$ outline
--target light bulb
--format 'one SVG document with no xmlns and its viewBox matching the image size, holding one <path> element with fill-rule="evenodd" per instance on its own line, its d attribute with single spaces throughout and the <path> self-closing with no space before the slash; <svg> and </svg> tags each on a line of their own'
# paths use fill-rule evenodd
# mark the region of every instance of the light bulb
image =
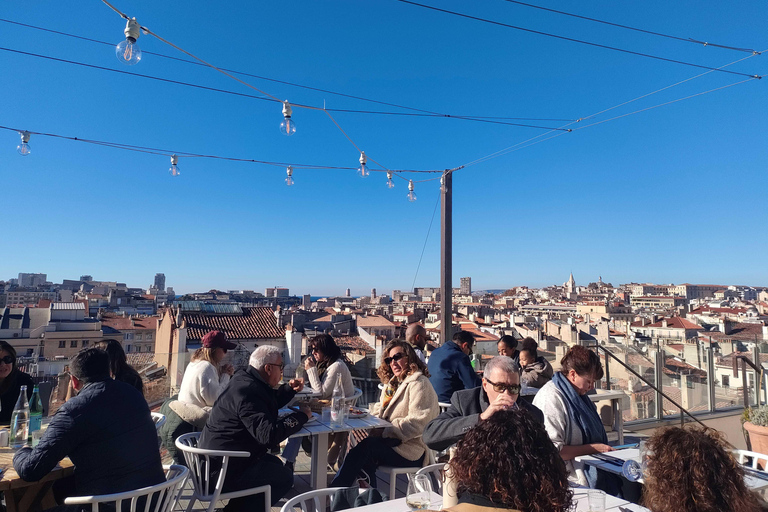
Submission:
<svg viewBox="0 0 768 512">
<path fill-rule="evenodd" d="M 128 20 L 124 31 L 126 39 L 118 44 L 116 48 L 116 56 L 119 61 L 127 65 L 135 65 L 141 60 L 142 54 L 140 49 L 136 42 L 140 34 L 140 27 L 135 18 Z"/>
<path fill-rule="evenodd" d="M 287 100 L 283 102 L 283 106 L 282 111 L 284 118 L 280 125 L 280 132 L 288 136 L 293 135 L 296 131 L 296 126 L 295 122 L 291 119 L 292 113 L 292 109 L 290 105 Z"/>
<path fill-rule="evenodd" d="M 287 176 L 285 180 L 286 186 L 290 186 L 294 184 L 294 181 L 292 177 L 292 173 L 293 171 L 292 166 L 288 166 L 287 169 Z"/>
<path fill-rule="evenodd" d="M 409 183 L 408 188 L 409 192 L 407 196 L 409 201 L 413 202 L 417 200 L 417 198 L 414 192 L 414 185 L 413 180 L 409 180 Z"/>
<path fill-rule="evenodd" d="M 358 173 L 361 177 L 365 178 L 369 175 L 369 171 L 367 167 L 367 159 L 365 154 L 363 150 L 359 159 L 360 165 L 358 169 Z"/>
<path fill-rule="evenodd" d="M 387 182 L 386 186 L 391 189 L 392 188 L 395 186 L 393 181 L 392 180 L 392 173 L 391 171 L 387 171 Z"/>
<path fill-rule="evenodd" d="M 21 143 L 17 147 L 17 152 L 22 156 L 26 156 L 31 153 L 31 149 L 28 143 L 30 138 L 30 134 L 27 130 L 22 132 L 19 132 L 21 137 Z"/>
<path fill-rule="evenodd" d="M 180 175 L 179 169 L 177 165 L 178 161 L 178 157 L 175 154 L 171 156 L 171 166 L 169 170 L 171 176 L 176 177 Z"/>
</svg>

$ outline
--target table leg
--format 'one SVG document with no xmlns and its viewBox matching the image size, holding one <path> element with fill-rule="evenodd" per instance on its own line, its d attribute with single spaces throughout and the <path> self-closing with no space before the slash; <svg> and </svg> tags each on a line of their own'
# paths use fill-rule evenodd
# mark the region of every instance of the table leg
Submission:
<svg viewBox="0 0 768 512">
<path fill-rule="evenodd" d="M 623 420 L 622 399 L 620 398 L 615 400 L 614 413 L 614 427 L 618 432 L 618 441 L 619 445 L 624 445 Z"/>
<path fill-rule="evenodd" d="M 312 437 L 312 455 L 310 481 L 311 485 L 314 490 L 327 488 L 327 475 L 329 432 L 315 434 Z"/>
</svg>

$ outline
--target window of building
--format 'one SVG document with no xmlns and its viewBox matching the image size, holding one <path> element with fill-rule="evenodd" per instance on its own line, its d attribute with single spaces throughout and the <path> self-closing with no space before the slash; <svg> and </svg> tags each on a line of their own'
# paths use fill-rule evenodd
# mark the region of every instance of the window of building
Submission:
<svg viewBox="0 0 768 512">
<path fill-rule="evenodd" d="M 89 345 L 89 341 L 87 340 L 83 340 L 82 342 L 82 346 L 83 348 L 88 346 Z"/>
<path fill-rule="evenodd" d="M 151 333 L 147 333 L 145 337 L 146 341 L 152 341 L 153 339 L 153 334 Z"/>
<path fill-rule="evenodd" d="M 126 345 L 125 350 L 126 353 L 130 353 L 131 351 L 131 345 Z"/>
<path fill-rule="evenodd" d="M 124 340 L 129 341 L 133 340 L 134 338 L 134 333 L 130 332 L 126 332 L 124 335 Z"/>
<path fill-rule="evenodd" d="M 70 343 L 70 347 L 73 348 L 77 348 L 78 344 L 77 345 L 77 340 L 71 340 Z"/>
<path fill-rule="evenodd" d="M 142 341 L 143 339 L 143 335 L 138 333 L 136 333 L 135 336 L 135 340 L 138 341 Z"/>
<path fill-rule="evenodd" d="M 59 343 L 59 348 L 65 348 L 66 346 L 66 341 L 64 340 L 60 340 Z"/>
<path fill-rule="evenodd" d="M 728 375 L 723 375 L 722 378 L 722 386 L 725 387 L 729 387 L 729 380 L 730 376 Z"/>
</svg>

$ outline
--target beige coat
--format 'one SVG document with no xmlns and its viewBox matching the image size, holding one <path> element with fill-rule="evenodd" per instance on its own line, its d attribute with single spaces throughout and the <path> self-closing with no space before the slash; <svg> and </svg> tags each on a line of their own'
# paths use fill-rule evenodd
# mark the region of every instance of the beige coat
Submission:
<svg viewBox="0 0 768 512">
<path fill-rule="evenodd" d="M 396 453 L 409 460 L 417 460 L 425 453 L 426 447 L 422 439 L 422 434 L 427 424 L 439 414 L 438 398 L 428 378 L 420 372 L 415 372 L 407 377 L 398 387 L 386 409 L 381 414 L 381 406 L 383 398 L 383 391 L 379 402 L 372 407 L 370 413 L 390 422 L 393 426 L 384 428 L 383 437 L 401 439 L 401 444 L 393 448 Z M 427 465 L 427 457 L 424 457 L 424 465 Z"/>
</svg>

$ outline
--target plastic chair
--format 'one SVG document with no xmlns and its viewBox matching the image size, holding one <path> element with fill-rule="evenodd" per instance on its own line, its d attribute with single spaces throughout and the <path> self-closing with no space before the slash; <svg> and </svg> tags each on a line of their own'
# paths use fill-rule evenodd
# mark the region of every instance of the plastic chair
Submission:
<svg viewBox="0 0 768 512">
<path fill-rule="evenodd" d="M 99 512 L 101 505 L 111 503 L 115 505 L 114 510 L 122 510 L 123 505 L 129 506 L 132 512 L 139 510 L 157 512 L 170 512 L 175 508 L 185 483 L 189 475 L 189 470 L 185 467 L 176 465 L 163 466 L 166 471 L 166 481 L 156 485 L 126 492 L 95 496 L 70 497 L 65 499 L 65 505 L 92 505 L 93 512 Z M 143 505 L 137 502 L 142 497 L 146 498 Z"/>
<path fill-rule="evenodd" d="M 165 422 L 166 420 L 166 416 L 160 413 L 156 412 L 151 412 L 151 415 L 153 420 L 155 424 L 156 430 L 159 430 Z"/>
<path fill-rule="evenodd" d="M 414 474 L 424 468 L 420 467 L 402 467 L 380 466 L 379 465 L 378 470 L 389 475 L 390 483 L 389 496 L 389 500 L 395 500 L 397 476 L 405 474 Z M 427 467 L 435 463 L 435 458 L 432 449 L 426 448 Z"/>
<path fill-rule="evenodd" d="M 448 409 L 451 405 L 450 402 L 438 402 L 439 408 L 439 412 L 441 413 Z"/>
<path fill-rule="evenodd" d="M 730 452 L 732 452 L 740 464 L 744 465 L 752 469 L 765 472 L 768 465 L 768 455 L 746 450 L 735 449 Z M 758 465 L 759 460 L 765 461 L 762 469 Z M 746 458 L 751 458 L 751 464 L 745 464 Z"/>
<path fill-rule="evenodd" d="M 208 502 L 207 512 L 213 512 L 217 501 L 263 493 L 265 501 L 265 510 L 269 510 L 271 506 L 271 486 L 267 485 L 222 494 L 222 491 L 230 458 L 235 457 L 249 457 L 250 453 L 246 451 L 227 451 L 202 449 L 197 447 L 201 432 L 191 432 L 178 437 L 175 442 L 176 447 L 184 453 L 185 460 L 190 470 L 190 477 L 193 483 L 193 494 L 185 511 L 189 512 L 197 501 Z M 217 481 L 212 483 L 210 471 L 211 457 L 222 457 L 221 467 Z"/>
<path fill-rule="evenodd" d="M 354 394 L 350 397 L 346 398 L 345 401 L 346 401 L 348 406 L 356 406 L 357 404 L 358 399 L 362 396 L 362 390 L 359 388 L 354 388 Z"/>
<path fill-rule="evenodd" d="M 295 507 L 299 506 L 303 512 L 318 512 L 326 510 L 326 499 L 330 498 L 334 495 L 336 491 L 347 489 L 344 487 L 335 487 L 309 491 L 289 499 L 283 506 L 280 512 L 294 512 Z M 311 500 L 315 508 L 308 507 L 306 502 Z"/>
<path fill-rule="evenodd" d="M 435 492 L 442 495 L 443 491 L 443 475 L 447 464 L 443 463 L 435 463 L 417 470 L 416 475 L 428 475 L 435 486 Z"/>
</svg>

